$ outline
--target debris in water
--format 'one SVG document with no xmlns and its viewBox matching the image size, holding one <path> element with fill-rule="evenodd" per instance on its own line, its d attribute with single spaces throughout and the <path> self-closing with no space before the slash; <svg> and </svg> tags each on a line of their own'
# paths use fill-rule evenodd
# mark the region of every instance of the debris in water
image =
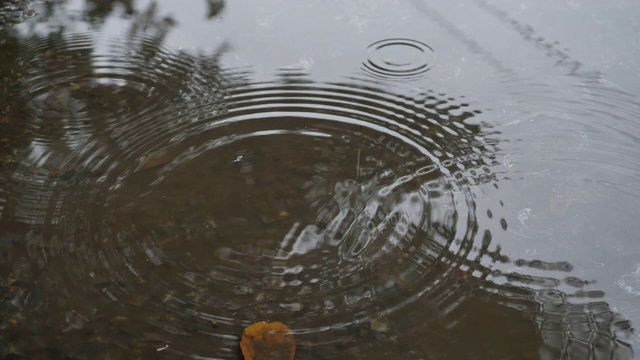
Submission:
<svg viewBox="0 0 640 360">
<path fill-rule="evenodd" d="M 295 340 L 291 331 L 287 326 L 280 322 L 258 322 L 249 326 L 243 331 L 240 343 L 240 347 L 245 360 L 293 360 L 295 355 L 295 349 L 296 345 Z"/>
<path fill-rule="evenodd" d="M 389 331 L 390 327 L 390 326 L 389 322 L 387 318 L 378 318 L 370 321 L 370 328 L 375 332 L 381 333 L 385 333 Z"/>
</svg>

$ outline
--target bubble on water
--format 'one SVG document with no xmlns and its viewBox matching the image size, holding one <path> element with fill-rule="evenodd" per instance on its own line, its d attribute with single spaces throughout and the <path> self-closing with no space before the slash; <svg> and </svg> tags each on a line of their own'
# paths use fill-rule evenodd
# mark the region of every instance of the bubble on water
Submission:
<svg viewBox="0 0 640 360">
<path fill-rule="evenodd" d="M 640 264 L 637 263 L 635 271 L 632 271 L 623 275 L 617 280 L 617 284 L 624 290 L 630 294 L 636 296 L 640 296 Z"/>
</svg>

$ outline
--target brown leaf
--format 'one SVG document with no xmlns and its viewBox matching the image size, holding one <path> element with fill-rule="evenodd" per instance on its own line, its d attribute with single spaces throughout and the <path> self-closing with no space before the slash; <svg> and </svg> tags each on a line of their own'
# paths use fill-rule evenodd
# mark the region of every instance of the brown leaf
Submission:
<svg viewBox="0 0 640 360">
<path fill-rule="evenodd" d="M 166 164 L 172 160 L 170 156 L 167 152 L 163 150 L 149 155 L 145 158 L 142 164 L 142 169 L 145 170 L 156 168 L 162 166 Z"/>
<path fill-rule="evenodd" d="M 281 322 L 259 322 L 248 326 L 243 332 L 240 343 L 241 350 L 245 360 L 293 360 L 295 355 L 295 340 L 289 328 Z"/>
</svg>

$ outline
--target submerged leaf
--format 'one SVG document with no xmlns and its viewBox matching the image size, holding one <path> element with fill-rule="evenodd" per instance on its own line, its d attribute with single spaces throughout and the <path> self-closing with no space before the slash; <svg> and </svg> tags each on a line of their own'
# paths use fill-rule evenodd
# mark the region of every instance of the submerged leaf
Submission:
<svg viewBox="0 0 640 360">
<path fill-rule="evenodd" d="M 295 355 L 295 340 L 289 328 L 281 322 L 259 322 L 248 326 L 243 332 L 240 344 L 241 350 L 245 360 L 293 360 Z"/>
</svg>

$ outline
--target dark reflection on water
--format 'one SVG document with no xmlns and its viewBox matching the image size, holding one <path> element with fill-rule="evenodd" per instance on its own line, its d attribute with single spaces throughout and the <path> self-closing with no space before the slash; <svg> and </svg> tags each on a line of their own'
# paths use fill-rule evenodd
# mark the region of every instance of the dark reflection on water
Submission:
<svg viewBox="0 0 640 360">
<path fill-rule="evenodd" d="M 573 266 L 567 262 L 509 258 L 494 239 L 512 230 L 500 194 L 501 182 L 509 178 L 499 157 L 505 137 L 489 123 L 488 112 L 463 95 L 418 89 L 394 88 L 354 77 L 322 83 L 294 71 L 282 71 L 270 81 L 255 82 L 249 72 L 219 66 L 226 45 L 208 56 L 175 51 L 162 44 L 176 22 L 159 16 L 153 3 L 141 11 L 124 1 L 124 14 L 132 23 L 126 37 L 108 37 L 99 29 L 76 32 L 56 31 L 19 36 L 16 31 L 2 34 L 2 129 L 9 133 L 0 179 L 0 297 L 2 309 L 0 351 L 33 357 L 72 358 L 238 358 L 238 335 L 248 323 L 267 319 L 286 322 L 296 333 L 302 359 L 357 358 L 633 358 L 630 344 L 625 343 L 633 332 L 631 324 L 607 305 L 602 291 L 572 274 Z M 113 7 L 92 2 L 81 17 L 95 25 L 113 11 Z M 409 70 L 411 81 L 426 70 L 427 62 Z M 210 2 L 210 17 L 222 12 L 224 3 Z M 383 78 L 394 76 L 395 69 L 385 69 Z M 426 51 L 420 42 L 401 40 Z M 51 19 L 61 9 L 49 8 Z"/>
<path fill-rule="evenodd" d="M 30 1 L 24 0 L 9 0 L 0 2 L 0 31 L 10 29 L 14 26 L 21 23 L 27 19 L 36 15 L 36 11 L 30 8 Z"/>
</svg>

